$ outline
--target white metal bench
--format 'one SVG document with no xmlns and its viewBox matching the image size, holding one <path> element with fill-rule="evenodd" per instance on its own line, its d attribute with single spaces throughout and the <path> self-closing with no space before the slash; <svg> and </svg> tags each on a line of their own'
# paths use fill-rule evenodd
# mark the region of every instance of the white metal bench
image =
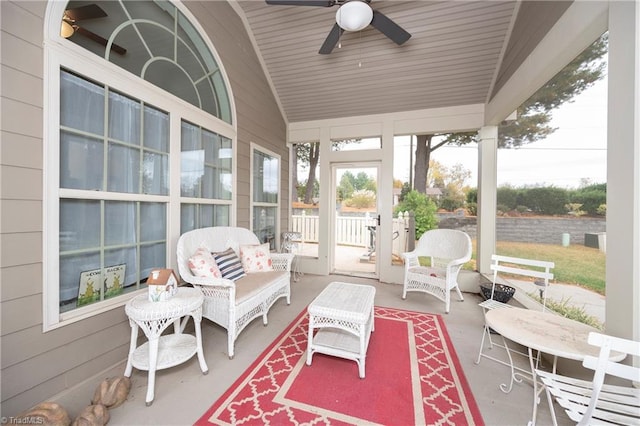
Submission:
<svg viewBox="0 0 640 426">
<path fill-rule="evenodd" d="M 492 285 L 492 289 L 490 298 L 478 304 L 483 308 L 485 314 L 489 310 L 501 308 L 510 308 L 511 306 L 505 303 L 494 300 L 495 287 L 501 273 L 522 277 L 538 279 L 543 285 L 543 312 L 546 308 L 546 298 L 547 294 L 546 290 L 550 282 L 554 277 L 550 270 L 555 266 L 554 262 L 536 260 L 506 256 L 497 255 L 493 254 L 491 258 L 491 262 L 490 268 L 493 272 Z M 485 357 L 499 363 L 509 366 L 512 366 L 509 363 L 491 356 L 483 352 L 485 339 L 488 338 L 490 350 L 494 346 L 505 347 L 492 341 L 490 328 L 485 324 L 476 364 L 479 364 L 482 357 Z"/>
</svg>

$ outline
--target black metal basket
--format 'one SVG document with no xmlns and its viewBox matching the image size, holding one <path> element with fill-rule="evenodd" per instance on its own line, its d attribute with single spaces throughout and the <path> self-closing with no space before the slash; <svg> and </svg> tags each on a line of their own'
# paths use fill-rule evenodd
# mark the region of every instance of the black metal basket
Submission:
<svg viewBox="0 0 640 426">
<path fill-rule="evenodd" d="M 493 296 L 493 300 L 503 303 L 507 303 L 511 299 L 515 293 L 516 288 L 506 285 L 496 283 L 494 292 Z M 492 287 L 492 283 L 484 284 L 484 283 L 480 285 L 481 294 L 486 301 L 491 298 Z"/>
</svg>

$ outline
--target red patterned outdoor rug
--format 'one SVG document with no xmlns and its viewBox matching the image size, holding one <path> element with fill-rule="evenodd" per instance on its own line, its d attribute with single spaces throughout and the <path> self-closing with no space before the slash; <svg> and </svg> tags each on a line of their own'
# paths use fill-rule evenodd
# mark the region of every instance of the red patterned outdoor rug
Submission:
<svg viewBox="0 0 640 426">
<path fill-rule="evenodd" d="M 370 424 L 391 425 L 484 425 L 483 420 L 468 385 L 442 319 L 439 315 L 414 312 L 375 306 L 375 330 L 372 335 L 367 353 L 365 379 L 359 379 L 357 362 L 315 353 L 310 367 L 305 364 L 306 359 L 308 315 L 305 310 L 199 420 L 196 424 L 278 425 L 293 424 L 326 425 Z"/>
</svg>

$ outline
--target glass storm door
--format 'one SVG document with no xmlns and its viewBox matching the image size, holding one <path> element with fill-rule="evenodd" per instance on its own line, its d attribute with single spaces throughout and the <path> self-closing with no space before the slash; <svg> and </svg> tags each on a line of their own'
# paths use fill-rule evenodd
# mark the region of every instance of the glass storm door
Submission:
<svg viewBox="0 0 640 426">
<path fill-rule="evenodd" d="M 378 278 L 377 249 L 376 242 L 380 223 L 377 191 L 379 171 L 379 163 L 340 163 L 332 165 L 332 191 L 334 205 L 331 232 L 332 273 L 373 278 Z"/>
</svg>

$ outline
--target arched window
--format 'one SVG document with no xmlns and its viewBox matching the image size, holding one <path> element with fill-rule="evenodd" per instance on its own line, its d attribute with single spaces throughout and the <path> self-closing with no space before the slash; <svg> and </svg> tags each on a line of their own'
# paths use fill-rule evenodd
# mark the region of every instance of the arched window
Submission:
<svg viewBox="0 0 640 426">
<path fill-rule="evenodd" d="M 168 1 L 133 1 L 129 2 L 105 1 L 91 3 L 72 1 L 67 4 L 61 23 L 62 36 L 107 60 L 226 122 L 231 124 L 231 110 L 225 82 L 216 60 L 197 30 L 181 11 Z"/>
<path fill-rule="evenodd" d="M 162 1 L 99 1 L 89 4 L 73 1 L 66 4 L 49 2 L 45 48 L 45 147 L 45 278 L 44 282 L 45 330 L 90 316 L 124 304 L 132 292 L 143 289 L 151 269 L 171 266 L 175 261 L 175 248 L 172 244 L 182 232 L 203 226 L 232 225 L 234 221 L 235 183 L 234 175 L 236 130 L 234 126 L 232 100 L 224 72 L 207 40 L 188 11 L 181 4 Z"/>
</svg>

